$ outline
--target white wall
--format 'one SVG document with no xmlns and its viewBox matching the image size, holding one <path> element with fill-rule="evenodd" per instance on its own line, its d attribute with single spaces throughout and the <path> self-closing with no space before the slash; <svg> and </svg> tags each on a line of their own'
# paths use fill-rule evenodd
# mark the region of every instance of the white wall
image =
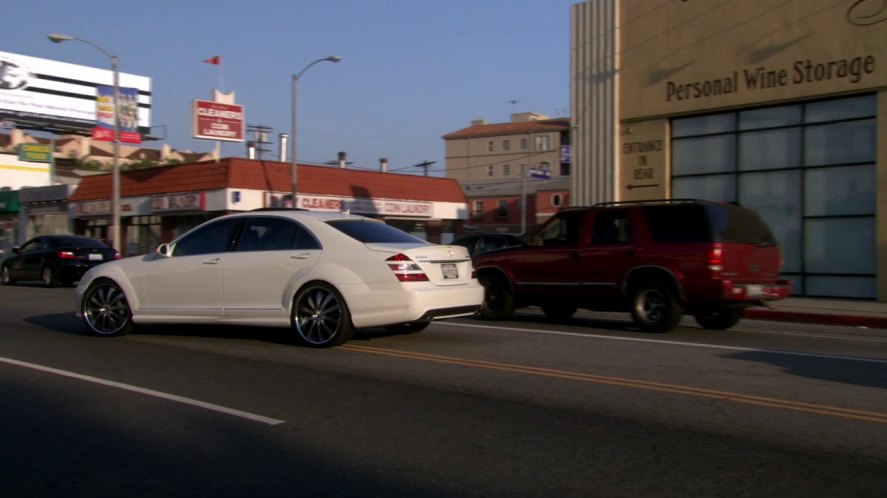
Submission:
<svg viewBox="0 0 887 498">
<path fill-rule="evenodd" d="M 17 155 L 9 154 L 0 154 L 0 187 L 8 187 L 13 190 L 17 190 L 23 187 L 34 187 L 47 186 L 51 185 L 50 165 L 47 163 L 25 162 L 19 160 Z"/>
</svg>

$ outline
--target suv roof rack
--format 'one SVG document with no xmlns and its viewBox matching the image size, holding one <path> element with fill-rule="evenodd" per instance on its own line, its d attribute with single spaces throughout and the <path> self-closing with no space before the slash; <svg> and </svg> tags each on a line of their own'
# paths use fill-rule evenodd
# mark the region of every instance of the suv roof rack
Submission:
<svg viewBox="0 0 887 498">
<path fill-rule="evenodd" d="M 602 202 L 593 204 L 592 207 L 605 207 L 629 205 L 660 204 L 699 204 L 710 203 L 710 201 L 690 198 L 680 198 L 676 199 L 659 199 L 643 200 Z"/>
</svg>

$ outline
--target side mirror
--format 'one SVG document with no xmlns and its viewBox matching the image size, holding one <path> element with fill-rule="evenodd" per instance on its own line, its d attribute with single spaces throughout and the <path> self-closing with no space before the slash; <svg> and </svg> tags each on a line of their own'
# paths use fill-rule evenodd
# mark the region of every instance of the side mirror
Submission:
<svg viewBox="0 0 887 498">
<path fill-rule="evenodd" d="M 162 244 L 154 251 L 157 255 L 168 258 L 172 256 L 172 249 L 169 244 Z"/>
<path fill-rule="evenodd" d="M 16 254 L 20 254 L 21 252 L 21 247 L 19 246 L 13 246 L 11 249 L 12 253 Z"/>
</svg>

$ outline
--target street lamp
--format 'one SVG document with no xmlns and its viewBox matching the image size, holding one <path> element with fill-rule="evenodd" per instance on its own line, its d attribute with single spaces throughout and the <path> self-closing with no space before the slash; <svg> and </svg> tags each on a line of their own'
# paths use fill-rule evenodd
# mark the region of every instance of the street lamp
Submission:
<svg viewBox="0 0 887 498">
<path fill-rule="evenodd" d="M 67 41 L 79 41 L 92 46 L 96 48 L 109 58 L 111 62 L 113 75 L 114 109 L 113 167 L 112 174 L 112 235 L 113 247 L 122 254 L 120 233 L 121 227 L 120 182 L 120 119 L 119 110 L 120 92 L 118 62 L 117 56 L 110 53 L 102 47 L 90 41 L 64 34 L 53 33 L 48 35 L 49 40 L 55 43 L 61 43 Z"/>
<path fill-rule="evenodd" d="M 291 125 L 290 149 L 291 157 L 291 185 L 292 207 L 297 207 L 296 203 L 297 175 L 297 87 L 299 78 L 311 67 L 318 63 L 326 61 L 334 63 L 338 63 L 342 58 L 338 56 L 329 56 L 313 61 L 296 74 L 292 76 L 292 92 Z"/>
</svg>

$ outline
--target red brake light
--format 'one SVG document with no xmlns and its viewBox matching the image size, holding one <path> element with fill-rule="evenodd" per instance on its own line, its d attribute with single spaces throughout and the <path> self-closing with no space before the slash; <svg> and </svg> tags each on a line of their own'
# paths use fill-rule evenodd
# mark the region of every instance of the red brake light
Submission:
<svg viewBox="0 0 887 498">
<path fill-rule="evenodd" d="M 401 282 L 407 282 L 428 281 L 427 275 L 422 271 L 420 267 L 407 256 L 399 253 L 386 259 L 388 266 L 394 273 L 397 279 Z"/>
<path fill-rule="evenodd" d="M 721 272 L 723 269 L 723 261 L 722 257 L 723 251 L 721 244 L 715 244 L 712 248 L 709 255 L 708 267 L 710 271 L 717 272 Z"/>
<path fill-rule="evenodd" d="M 73 251 L 65 250 L 61 250 L 57 252 L 57 255 L 59 259 L 74 259 L 77 257 L 76 256 Z"/>
</svg>

